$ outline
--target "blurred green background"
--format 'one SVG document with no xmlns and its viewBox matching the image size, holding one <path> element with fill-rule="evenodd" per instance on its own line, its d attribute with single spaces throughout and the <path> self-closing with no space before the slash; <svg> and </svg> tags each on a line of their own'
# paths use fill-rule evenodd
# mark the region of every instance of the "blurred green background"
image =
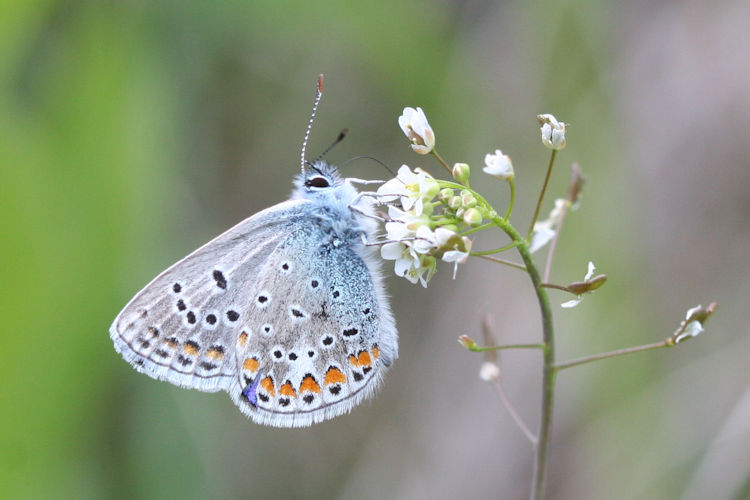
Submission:
<svg viewBox="0 0 750 500">
<path fill-rule="evenodd" d="M 747 324 L 750 301 L 750 141 L 750 46 L 746 42 L 750 5 L 744 0 L 716 2 L 492 2 L 483 0 L 426 2 L 347 2 L 57 1 L 2 2 L 0 9 L 0 223 L 2 266 L 0 397 L 0 489 L 4 498 L 525 498 L 531 472 L 532 451 L 488 386 L 476 377 L 481 359 L 457 346 L 459 333 L 477 337 L 480 316 L 493 312 L 503 342 L 536 341 L 540 327 L 532 292 L 522 273 L 474 260 L 461 268 L 454 282 L 444 266 L 426 291 L 394 277 L 388 280 L 401 337 L 401 354 L 378 397 L 347 415 L 302 431 L 264 428 L 249 422 L 224 395 L 185 391 L 135 373 L 114 351 L 106 329 L 121 307 L 160 270 L 236 222 L 288 196 L 318 73 L 326 73 L 325 93 L 309 149 L 314 157 L 346 126 L 351 135 L 328 156 L 334 163 L 369 154 L 396 168 L 402 163 L 442 170 L 410 150 L 395 121 L 405 105 L 426 110 L 444 158 L 474 165 L 473 185 L 504 207 L 506 189 L 479 172 L 484 154 L 499 148 L 513 157 L 519 193 L 513 222 L 526 228 L 549 154 L 540 144 L 535 115 L 546 111 L 571 124 L 543 212 L 565 191 L 570 162 L 579 161 L 590 180 L 581 209 L 566 221 L 552 280 L 565 283 L 582 278 L 589 259 L 611 278 L 605 287 L 571 311 L 556 306 L 567 298 L 554 294 L 560 359 L 661 340 L 673 332 L 688 307 L 717 300 L 721 307 L 704 335 L 677 348 L 606 361 L 560 374 L 549 477 L 549 498 L 750 499 L 750 341 Z M 522 415 L 535 429 L 539 412 L 539 353 L 517 352 L 501 356 L 505 385 Z M 362 159 L 346 167 L 350 176 L 382 178 L 387 174 L 374 163 Z M 499 243 L 485 237 L 476 248 Z"/>
</svg>

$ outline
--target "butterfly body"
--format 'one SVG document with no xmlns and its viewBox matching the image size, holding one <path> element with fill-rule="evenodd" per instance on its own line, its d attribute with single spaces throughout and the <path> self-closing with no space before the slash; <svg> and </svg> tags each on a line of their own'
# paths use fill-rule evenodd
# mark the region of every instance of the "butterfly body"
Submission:
<svg viewBox="0 0 750 500">
<path fill-rule="evenodd" d="M 320 161 L 314 165 L 315 175 L 298 177 L 292 198 L 251 216 L 164 271 L 135 296 L 115 320 L 109 332 L 117 351 L 137 370 L 175 385 L 210 392 L 225 390 L 240 409 L 257 423 L 281 427 L 303 427 L 345 413 L 374 392 L 397 353 L 397 333 L 382 281 L 378 261 L 364 241 L 374 239 L 376 226 L 368 215 L 373 209 L 366 203 L 358 203 L 356 211 L 351 208 L 358 191 L 330 165 Z"/>
</svg>

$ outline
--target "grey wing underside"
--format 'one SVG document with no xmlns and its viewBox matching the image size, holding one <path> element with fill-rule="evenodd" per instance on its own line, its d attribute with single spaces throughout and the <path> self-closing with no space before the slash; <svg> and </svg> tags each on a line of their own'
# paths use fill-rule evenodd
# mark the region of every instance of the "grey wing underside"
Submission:
<svg viewBox="0 0 750 500">
<path fill-rule="evenodd" d="M 288 235 L 291 225 L 298 224 L 303 215 L 304 200 L 292 200 L 273 206 L 246 219 L 162 272 L 136 295 L 117 316 L 109 330 L 116 351 L 139 371 L 153 378 L 166 381 L 178 386 L 209 392 L 228 390 L 236 383 L 237 365 L 235 349 L 236 331 L 252 294 L 252 280 L 275 247 Z"/>
<path fill-rule="evenodd" d="M 355 238 L 344 240 L 313 223 L 299 228 L 278 244 L 261 268 L 253 285 L 255 290 L 237 339 L 238 377 L 230 395 L 239 408 L 256 422 L 281 427 L 306 426 L 347 412 L 374 393 L 397 353 L 397 334 L 379 272 L 379 265 L 371 250 Z"/>
</svg>

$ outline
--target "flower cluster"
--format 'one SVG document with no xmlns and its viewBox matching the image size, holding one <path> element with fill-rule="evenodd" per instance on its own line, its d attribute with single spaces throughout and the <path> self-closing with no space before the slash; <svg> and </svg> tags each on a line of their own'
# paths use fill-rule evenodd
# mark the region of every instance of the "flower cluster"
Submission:
<svg viewBox="0 0 750 500">
<path fill-rule="evenodd" d="M 435 150 L 435 135 L 422 108 L 405 107 L 397 122 L 409 141 L 411 148 L 420 155 L 432 155 L 446 168 L 456 182 L 438 180 L 419 168 L 412 170 L 408 165 L 402 165 L 397 176 L 383 184 L 373 196 L 381 206 L 387 206 L 388 214 L 385 226 L 386 235 L 380 253 L 384 259 L 395 261 L 395 273 L 414 283 L 421 282 L 424 287 L 436 271 L 437 259 L 454 264 L 454 279 L 458 264 L 465 262 L 471 253 L 472 241 L 466 236 L 478 230 L 485 220 L 494 218 L 497 225 L 497 212 L 469 187 L 470 167 L 467 163 L 455 163 L 451 169 Z M 513 206 L 515 173 L 511 159 L 499 149 L 485 155 L 483 172 L 508 183 L 511 191 L 510 203 L 504 219 L 506 223 Z M 538 115 L 543 143 L 556 151 L 565 147 L 565 124 L 556 120 L 553 115 Z M 557 203 L 548 220 L 537 223 L 530 244 L 532 253 L 551 240 L 564 213 L 562 204 Z"/>
<path fill-rule="evenodd" d="M 441 190 L 439 182 L 427 173 L 419 169 L 412 171 L 408 166 L 404 165 L 399 169 L 397 177 L 383 184 L 377 191 L 376 195 L 379 202 L 388 206 L 388 221 L 385 225 L 386 241 L 381 248 L 381 255 L 383 259 L 395 261 L 395 273 L 414 283 L 420 282 L 425 287 L 435 272 L 438 259 L 454 264 L 454 277 L 458 264 L 467 261 L 472 244 L 469 238 L 459 235 L 457 231 L 469 209 L 462 206 L 460 196 L 448 196 L 448 192 L 454 193 L 454 189 L 446 188 Z M 470 206 L 476 206 L 476 200 L 465 199 Z M 471 211 L 468 218 L 477 220 Z M 453 200 L 456 209 L 451 208 L 449 203 Z M 481 215 L 477 215 L 481 223 Z"/>
</svg>

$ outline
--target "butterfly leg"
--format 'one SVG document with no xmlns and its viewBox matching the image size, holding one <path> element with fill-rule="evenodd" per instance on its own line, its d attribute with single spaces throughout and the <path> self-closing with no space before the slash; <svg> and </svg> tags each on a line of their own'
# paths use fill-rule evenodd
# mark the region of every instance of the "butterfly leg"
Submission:
<svg viewBox="0 0 750 500">
<path fill-rule="evenodd" d="M 366 212 L 353 205 L 355 204 L 351 204 L 347 207 L 358 214 L 377 221 L 383 223 L 388 222 L 388 220 L 382 217 L 372 214 Z"/>
<path fill-rule="evenodd" d="M 356 183 L 364 185 L 380 184 L 384 184 L 385 182 L 386 181 L 378 180 L 366 180 L 355 178 L 347 178 L 347 180 L 353 183 Z"/>
<path fill-rule="evenodd" d="M 374 241 L 372 242 L 368 241 L 366 235 L 362 234 L 362 241 L 365 246 L 380 246 L 391 243 L 396 243 L 411 242 L 422 239 L 422 238 L 413 237 L 396 240 L 386 240 Z"/>
</svg>

